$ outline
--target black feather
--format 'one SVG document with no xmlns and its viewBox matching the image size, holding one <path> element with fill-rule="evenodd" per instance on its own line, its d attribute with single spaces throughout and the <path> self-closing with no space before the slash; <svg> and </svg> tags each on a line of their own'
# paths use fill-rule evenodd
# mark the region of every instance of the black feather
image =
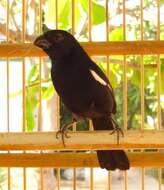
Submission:
<svg viewBox="0 0 164 190">
<path fill-rule="evenodd" d="M 56 90 L 66 106 L 71 112 L 77 116 L 91 119 L 95 130 L 113 130 L 113 124 L 111 120 L 111 114 L 116 113 L 116 104 L 112 87 L 109 81 L 105 75 L 97 65 L 93 62 L 80 45 L 77 41 L 72 35 L 65 31 L 59 30 L 51 30 L 40 36 L 35 40 L 34 44 L 43 49 L 49 56 L 51 58 L 52 64 L 51 74 L 53 83 Z M 100 167 L 105 168 L 108 170 L 113 170 L 117 168 L 123 170 L 129 169 L 129 162 L 127 156 L 123 150 L 104 150 L 100 151 L 97 151 L 98 158 L 100 165 Z"/>
</svg>

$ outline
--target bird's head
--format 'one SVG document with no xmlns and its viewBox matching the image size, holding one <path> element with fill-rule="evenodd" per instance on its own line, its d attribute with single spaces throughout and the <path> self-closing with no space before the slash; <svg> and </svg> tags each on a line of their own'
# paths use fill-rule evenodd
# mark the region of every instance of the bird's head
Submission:
<svg viewBox="0 0 164 190">
<path fill-rule="evenodd" d="M 35 45 L 39 47 L 45 51 L 50 57 L 50 58 L 55 59 L 61 59 L 61 58 L 69 56 L 73 51 L 74 48 L 78 43 L 74 37 L 69 33 L 65 31 L 61 30 L 51 30 L 44 33 L 35 39 L 34 44 Z"/>
</svg>

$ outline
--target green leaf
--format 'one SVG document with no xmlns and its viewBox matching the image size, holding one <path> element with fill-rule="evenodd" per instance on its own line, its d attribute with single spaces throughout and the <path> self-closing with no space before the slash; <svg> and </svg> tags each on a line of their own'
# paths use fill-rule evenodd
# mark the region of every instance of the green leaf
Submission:
<svg viewBox="0 0 164 190">
<path fill-rule="evenodd" d="M 93 25 L 97 25 L 102 23 L 105 22 L 105 15 L 106 11 L 104 7 L 105 6 L 100 5 L 96 3 L 92 2 L 92 23 Z"/>
<path fill-rule="evenodd" d="M 35 126 L 35 122 L 33 113 L 34 109 L 34 106 L 28 94 L 26 97 L 26 124 L 27 130 L 28 132 L 33 131 L 33 130 Z M 34 102 L 34 99 L 33 100 Z"/>
<path fill-rule="evenodd" d="M 88 12 L 88 0 L 80 0 L 80 5 L 81 3 L 83 9 L 87 14 Z"/>
<path fill-rule="evenodd" d="M 109 34 L 109 39 L 112 41 L 123 41 L 124 40 L 123 33 L 123 29 L 124 28 L 120 27 L 115 29 Z"/>
<path fill-rule="evenodd" d="M 68 30 L 70 27 L 70 26 L 71 10 L 70 12 L 71 8 L 71 4 L 69 0 L 61 0 L 63 1 L 58 1 L 59 3 L 58 2 L 59 6 L 59 17 L 58 21 L 59 23 L 59 27 L 62 29 Z"/>
<path fill-rule="evenodd" d="M 36 109 L 39 103 L 37 102 L 39 102 L 37 98 L 37 95 L 39 91 L 39 88 L 38 87 L 34 87 L 29 89 L 28 88 L 26 95 L 26 129 L 28 132 L 33 131 L 33 130 L 35 127 L 35 119 L 34 112 Z"/>
<path fill-rule="evenodd" d="M 53 96 L 54 92 L 54 88 L 52 84 L 52 83 L 43 91 L 42 95 L 42 99 L 46 99 L 47 100 L 51 98 Z"/>
<path fill-rule="evenodd" d="M 44 21 L 46 24 L 46 26 L 51 27 L 49 26 L 54 26 L 55 25 L 55 21 L 56 13 L 54 10 L 56 10 L 56 4 L 55 0 L 48 0 L 47 3 L 48 10 L 46 11 L 44 11 Z"/>
<path fill-rule="evenodd" d="M 99 4 L 95 1 L 93 2 L 92 0 L 92 23 L 93 25 L 97 25 L 102 23 L 105 22 L 105 16 L 106 12 L 105 7 Z M 88 14 L 88 0 L 80 0 L 83 10 L 87 13 L 85 14 Z"/>
<path fill-rule="evenodd" d="M 34 64 L 31 69 L 29 74 L 28 77 L 27 81 L 28 85 L 33 81 L 37 79 L 39 74 L 39 70 L 38 65 Z"/>
</svg>

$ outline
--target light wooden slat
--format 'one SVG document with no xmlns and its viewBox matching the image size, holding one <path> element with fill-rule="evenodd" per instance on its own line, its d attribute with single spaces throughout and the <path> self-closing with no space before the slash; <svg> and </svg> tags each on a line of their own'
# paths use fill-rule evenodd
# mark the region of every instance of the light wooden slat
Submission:
<svg viewBox="0 0 164 190">
<path fill-rule="evenodd" d="M 81 44 L 86 51 L 91 55 L 137 55 L 142 54 L 146 55 L 147 54 L 163 54 L 164 52 L 164 41 L 126 41 L 124 42 L 85 42 L 81 43 Z M 27 44 L 0 44 L 0 57 L 39 57 L 46 56 L 46 54 L 39 48 L 29 43 L 30 44 L 26 43 Z"/>
<path fill-rule="evenodd" d="M 96 153 L 47 153 L 41 154 L 33 153 L 23 154 L 11 153 L 9 154 L 0 154 L 0 167 L 99 167 L 99 165 L 97 159 Z M 163 167 L 164 165 L 164 153 L 158 153 L 160 152 L 152 153 L 143 153 L 140 152 L 136 153 L 128 153 L 128 159 L 129 157 L 131 167 Z"/>
<path fill-rule="evenodd" d="M 70 138 L 65 138 L 65 142 L 66 146 L 64 147 L 61 139 L 56 139 L 56 132 L 45 132 L 23 133 L 0 133 L 0 150 L 37 150 L 35 149 L 43 150 L 47 149 L 62 150 L 86 150 L 117 149 L 140 148 L 164 148 L 164 131 L 160 130 L 161 131 L 152 130 L 142 131 L 132 130 L 124 132 L 124 137 L 120 137 L 120 145 L 117 144 L 117 134 L 110 135 L 111 131 L 102 131 L 74 132 L 69 132 L 68 134 Z"/>
</svg>

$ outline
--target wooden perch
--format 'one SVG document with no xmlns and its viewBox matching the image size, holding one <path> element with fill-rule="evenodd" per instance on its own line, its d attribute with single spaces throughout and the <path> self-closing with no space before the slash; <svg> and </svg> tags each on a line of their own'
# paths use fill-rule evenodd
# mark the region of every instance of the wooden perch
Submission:
<svg viewBox="0 0 164 190">
<path fill-rule="evenodd" d="M 148 130 L 142 131 L 133 130 L 123 132 L 125 137 L 120 137 L 120 145 L 117 144 L 117 134 L 110 135 L 111 131 L 101 131 L 71 132 L 67 133 L 71 138 L 65 138 L 65 142 L 66 146 L 64 147 L 61 139 L 56 139 L 56 132 L 45 132 L 23 133 L 0 133 L 0 150 L 85 150 L 118 149 L 124 149 L 147 148 L 164 148 L 164 131 Z"/>
<path fill-rule="evenodd" d="M 81 43 L 81 44 L 87 52 L 91 55 L 136 55 L 157 54 L 164 54 L 164 42 L 162 41 L 124 41 L 122 42 L 85 42 Z M 1 44 L 0 47 L 0 57 L 41 57 L 48 56 L 41 49 L 31 44 L 25 43 L 27 44 Z"/>
<path fill-rule="evenodd" d="M 12 153 L 8 153 L 6 154 L 0 154 L 0 167 L 56 167 L 54 168 L 61 167 L 99 167 L 99 166 L 96 153 L 43 153 L 39 154 L 35 153 L 30 153 L 24 154 L 18 153 L 20 154 Z M 137 152 L 139 153 L 128 153 L 128 159 L 129 157 L 131 167 L 163 167 L 164 165 L 164 153 L 155 152 L 153 153 Z"/>
</svg>

